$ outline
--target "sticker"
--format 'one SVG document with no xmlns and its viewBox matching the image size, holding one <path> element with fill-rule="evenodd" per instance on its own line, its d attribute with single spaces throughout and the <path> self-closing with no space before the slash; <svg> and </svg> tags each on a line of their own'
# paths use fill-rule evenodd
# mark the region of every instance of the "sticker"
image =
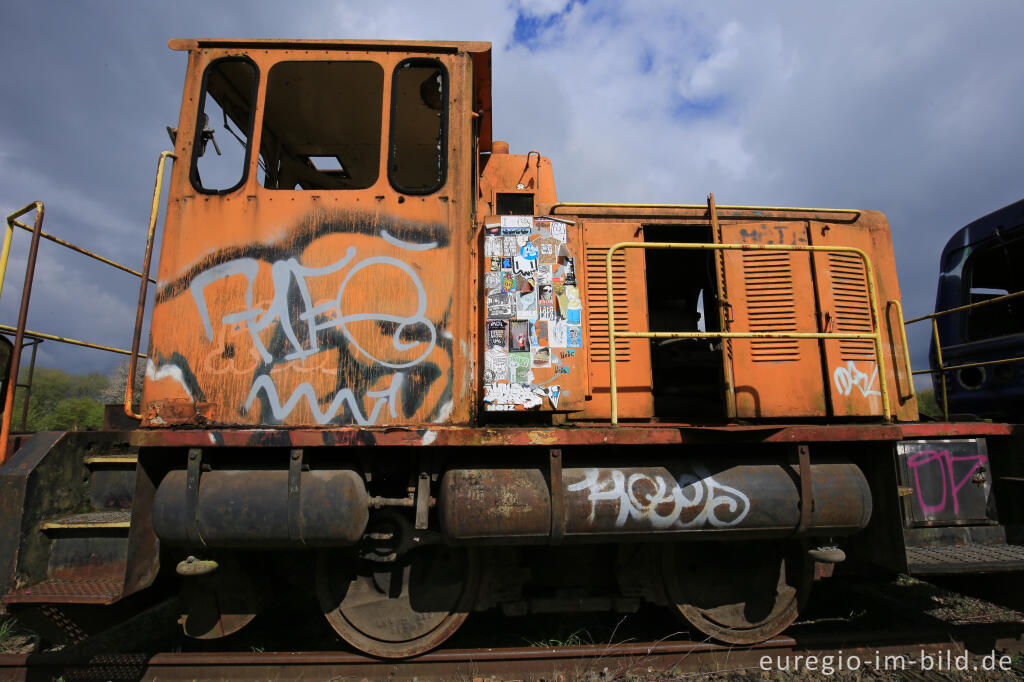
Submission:
<svg viewBox="0 0 1024 682">
<path fill-rule="evenodd" d="M 559 295 L 557 293 L 555 297 L 559 317 L 565 320 L 568 316 L 569 306 L 568 297 L 564 294 Z"/>
<path fill-rule="evenodd" d="M 538 318 L 537 303 L 537 296 L 535 292 L 518 293 L 517 319 L 522 320 L 534 320 Z"/>
<path fill-rule="evenodd" d="M 538 305 L 545 306 L 554 306 L 553 287 L 551 284 L 541 284 L 539 288 L 538 299 Z"/>
<path fill-rule="evenodd" d="M 503 238 L 494 236 L 484 236 L 484 255 L 487 257 L 501 257 L 503 254 Z"/>
<path fill-rule="evenodd" d="M 551 367 L 551 350 L 547 347 L 542 347 L 535 349 L 532 353 L 532 368 L 547 368 Z"/>
<path fill-rule="evenodd" d="M 531 389 L 530 387 L 515 383 L 485 384 L 485 394 L 484 399 L 487 411 L 510 411 L 515 409 L 517 405 L 527 409 L 538 407 L 542 404 L 545 391 L 540 388 Z"/>
<path fill-rule="evenodd" d="M 531 354 L 527 352 L 513 352 L 508 354 L 510 362 L 510 377 L 513 384 L 526 384 L 530 381 L 531 371 Z"/>
<path fill-rule="evenodd" d="M 520 248 L 519 254 L 523 259 L 533 261 L 537 260 L 539 256 L 538 248 L 532 243 L 529 242 Z"/>
<path fill-rule="evenodd" d="M 538 317 L 541 319 L 554 321 L 556 317 L 555 309 L 553 305 L 542 304 L 538 303 Z"/>
<path fill-rule="evenodd" d="M 495 272 L 499 271 L 501 266 L 501 259 L 493 256 L 490 260 L 490 271 Z"/>
<path fill-rule="evenodd" d="M 573 258 L 560 258 L 557 265 L 553 273 L 553 279 L 561 280 L 567 285 L 576 285 L 575 264 Z"/>
<path fill-rule="evenodd" d="M 489 291 L 500 292 L 502 287 L 502 275 L 498 272 L 486 272 L 484 275 L 484 288 Z"/>
<path fill-rule="evenodd" d="M 567 327 L 565 323 L 560 320 L 549 322 L 549 347 L 563 349 L 567 347 Z"/>
<path fill-rule="evenodd" d="M 535 321 L 531 325 L 531 343 L 535 343 L 539 346 L 548 346 L 548 320 L 544 319 Z"/>
<path fill-rule="evenodd" d="M 503 228 L 527 228 L 527 230 L 533 226 L 533 218 L 529 215 L 504 215 L 500 217 L 500 226 Z"/>
<path fill-rule="evenodd" d="M 510 258 L 514 257 L 517 253 L 519 247 L 515 238 L 516 237 L 502 237 L 502 253 L 498 254 L 499 255 Z"/>
<path fill-rule="evenodd" d="M 521 275 L 517 275 L 517 290 L 521 293 L 533 293 L 536 289 L 536 283 L 534 277 L 526 277 Z"/>
<path fill-rule="evenodd" d="M 508 341 L 508 324 L 506 320 L 499 319 L 493 320 L 487 320 L 487 345 L 488 349 L 497 347 L 505 351 Z"/>
<path fill-rule="evenodd" d="M 566 225 L 563 223 L 554 221 L 550 223 L 550 231 L 552 238 L 564 243 L 566 240 Z"/>
<path fill-rule="evenodd" d="M 551 265 L 555 264 L 557 260 L 558 248 L 561 244 L 557 239 L 551 238 L 538 238 L 535 242 L 539 252 L 539 263 L 542 265 Z"/>
<path fill-rule="evenodd" d="M 559 385 L 550 385 L 547 390 L 547 394 L 553 408 L 557 410 L 561 389 Z"/>
<path fill-rule="evenodd" d="M 530 332 L 529 328 L 530 324 L 528 320 L 516 320 L 510 322 L 509 333 L 509 350 L 513 352 L 520 352 L 527 353 L 530 349 L 530 342 L 529 340 Z"/>
<path fill-rule="evenodd" d="M 581 325 L 581 303 L 578 290 L 576 286 L 572 286 L 567 284 L 565 288 L 566 293 L 565 295 L 568 305 L 566 316 L 569 324 Z"/>
<path fill-rule="evenodd" d="M 484 353 L 485 364 L 484 375 L 484 379 L 485 383 L 505 382 L 509 381 L 509 357 L 507 352 L 503 348 L 493 347 Z"/>
<path fill-rule="evenodd" d="M 581 326 L 571 325 L 567 325 L 567 348 L 582 348 L 582 330 Z"/>
<path fill-rule="evenodd" d="M 512 269 L 513 263 L 512 258 L 506 257 L 501 259 L 501 267 L 504 269 Z"/>
<path fill-rule="evenodd" d="M 511 292 L 516 290 L 516 276 L 510 271 L 506 270 L 501 273 L 501 280 L 500 287 L 503 292 Z"/>
<path fill-rule="evenodd" d="M 515 271 L 521 274 L 528 275 L 534 274 L 537 269 L 537 263 L 536 259 L 531 260 L 517 255 L 514 260 Z"/>
<path fill-rule="evenodd" d="M 513 291 L 506 293 L 489 293 L 487 297 L 487 317 L 495 319 L 509 319 L 515 317 L 516 307 L 516 295 Z"/>
<path fill-rule="evenodd" d="M 501 235 L 508 236 L 529 235 L 531 228 L 529 227 L 501 227 Z"/>
<path fill-rule="evenodd" d="M 500 224 L 496 223 L 491 224 L 485 224 L 485 234 L 488 236 L 501 236 L 501 229 Z"/>
</svg>

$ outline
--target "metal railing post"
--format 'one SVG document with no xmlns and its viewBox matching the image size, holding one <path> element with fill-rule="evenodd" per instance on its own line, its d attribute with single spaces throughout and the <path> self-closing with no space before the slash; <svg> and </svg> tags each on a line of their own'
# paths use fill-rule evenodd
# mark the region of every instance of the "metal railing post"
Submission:
<svg viewBox="0 0 1024 682">
<path fill-rule="evenodd" d="M 133 413 L 132 406 L 134 399 L 134 386 L 136 369 L 147 295 L 155 231 L 160 203 L 165 165 L 168 158 L 177 158 L 171 151 L 162 151 L 159 158 L 149 222 L 143 268 L 141 275 L 136 317 L 133 333 L 128 379 L 126 385 L 124 404 L 124 411 L 127 416 L 137 419 L 141 419 L 141 414 Z"/>
<path fill-rule="evenodd" d="M 35 201 L 7 217 L 8 237 L 13 230 L 12 223 L 19 217 L 35 209 L 36 213 L 25 276 L 14 344 L 12 351 L 9 377 L 0 430 L 0 467 L 6 460 L 8 455 L 10 432 L 14 398 L 19 370 L 20 356 L 24 339 L 27 316 L 42 225 L 45 213 L 44 204 L 40 201 Z M 5 275 L 7 249 L 3 255 L 3 271 L 0 276 Z M 5 246 L 9 247 L 8 238 L 5 236 Z"/>
</svg>

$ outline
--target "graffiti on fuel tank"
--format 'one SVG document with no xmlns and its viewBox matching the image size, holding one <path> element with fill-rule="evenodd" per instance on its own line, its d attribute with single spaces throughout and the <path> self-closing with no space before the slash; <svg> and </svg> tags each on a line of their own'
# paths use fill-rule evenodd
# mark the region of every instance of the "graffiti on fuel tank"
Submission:
<svg viewBox="0 0 1024 682">
<path fill-rule="evenodd" d="M 408 421 L 443 421 L 452 407 L 452 336 L 448 328 L 452 293 L 433 290 L 422 274 L 441 269 L 448 242 L 442 226 L 427 226 L 348 214 L 345 219 L 307 221 L 280 243 L 226 249 L 210 256 L 158 292 L 157 305 L 173 303 L 183 319 L 196 321 L 189 325 L 190 338 L 174 337 L 183 346 L 169 362 L 166 349 L 160 347 L 147 373 L 154 382 L 165 378 L 178 381 L 192 400 L 198 390 L 221 407 L 221 421 L 232 421 L 232 408 L 240 421 L 267 424 L 298 423 L 367 425 Z"/>
<path fill-rule="evenodd" d="M 664 476 L 641 471 L 606 470 L 594 468 L 586 470 L 583 479 L 567 486 L 569 492 L 585 491 L 591 504 L 589 522 L 593 523 L 602 505 L 610 505 L 617 508 L 616 527 L 622 528 L 628 521 L 645 522 L 656 529 L 713 527 L 718 528 L 734 526 L 743 521 L 750 508 L 750 500 L 741 490 L 718 483 L 701 465 L 694 465 L 693 472 L 674 477 L 666 471 Z"/>
</svg>

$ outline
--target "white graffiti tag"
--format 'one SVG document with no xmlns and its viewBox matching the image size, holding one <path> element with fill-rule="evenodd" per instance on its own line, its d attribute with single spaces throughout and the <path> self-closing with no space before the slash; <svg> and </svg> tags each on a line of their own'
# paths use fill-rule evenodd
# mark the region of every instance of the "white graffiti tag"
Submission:
<svg viewBox="0 0 1024 682">
<path fill-rule="evenodd" d="M 695 475 L 685 474 L 675 480 L 666 472 L 666 476 L 637 472 L 627 473 L 617 469 L 587 469 L 582 480 L 567 487 L 568 492 L 587 491 L 591 504 L 590 523 L 594 522 L 598 506 L 602 502 L 611 502 L 619 505 L 615 525 L 622 528 L 628 521 L 646 522 L 654 529 L 695 528 L 707 525 L 716 528 L 733 526 L 740 523 L 749 512 L 750 500 L 744 493 L 734 488 L 720 484 L 703 467 L 694 466 Z"/>
<path fill-rule="evenodd" d="M 835 369 L 833 376 L 836 387 L 840 394 L 846 396 L 850 394 L 855 386 L 863 397 L 868 397 L 874 395 L 881 395 L 879 391 L 871 389 L 876 384 L 878 370 L 876 365 L 870 375 L 858 369 L 854 361 L 849 361 L 845 367 L 841 366 Z"/>
<path fill-rule="evenodd" d="M 352 353 L 375 365 L 394 370 L 413 367 L 426 359 L 437 345 L 436 325 L 426 317 L 427 295 L 419 275 L 409 264 L 397 258 L 386 256 L 372 256 L 354 263 L 356 248 L 350 246 L 343 257 L 326 267 L 306 267 L 293 257 L 277 261 L 270 265 L 274 296 L 266 309 L 254 305 L 254 287 L 259 271 L 259 261 L 252 258 L 240 258 L 213 267 L 195 276 L 190 287 L 207 339 L 212 342 L 214 335 L 205 290 L 216 281 L 238 276 L 245 278 L 244 309 L 223 314 L 220 321 L 225 325 L 244 325 L 262 362 L 300 360 L 327 350 L 320 345 L 319 331 L 334 330 L 340 331 Z M 315 390 L 310 383 L 300 383 L 283 403 L 269 374 L 260 374 L 254 379 L 245 406 L 250 411 L 259 392 L 263 392 L 274 419 L 285 419 L 304 397 L 317 423 L 326 425 L 345 405 L 358 425 L 374 424 L 386 404 L 392 417 L 396 417 L 396 401 L 405 377 L 404 372 L 395 372 L 387 389 L 366 392 L 365 398 L 377 400 L 366 415 L 361 401 L 349 388 L 339 388 L 325 409 L 321 409 Z M 413 292 L 414 312 L 405 316 L 379 311 L 344 313 L 342 307 L 346 288 L 354 276 L 369 269 L 375 279 L 401 285 L 403 279 Z M 350 324 L 365 321 L 387 324 L 395 356 L 380 357 L 361 345 L 349 328 Z M 338 273 L 348 267 L 334 297 L 315 303 L 311 294 L 310 280 Z M 276 324 L 288 342 L 283 352 L 277 359 L 267 348 L 259 334 Z M 404 250 L 421 251 L 434 248 L 437 243 L 413 244 L 382 233 L 385 241 Z M 294 298 L 289 306 L 289 292 L 297 292 L 300 302 L 296 316 Z"/>
</svg>

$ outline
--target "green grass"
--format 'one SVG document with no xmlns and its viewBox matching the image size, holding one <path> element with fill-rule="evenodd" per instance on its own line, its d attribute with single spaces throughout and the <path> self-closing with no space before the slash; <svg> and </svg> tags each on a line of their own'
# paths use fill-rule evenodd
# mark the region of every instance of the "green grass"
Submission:
<svg viewBox="0 0 1024 682">
<path fill-rule="evenodd" d="M 12 651 L 12 640 L 22 634 L 22 629 L 15 619 L 9 615 L 0 615 L 0 652 L 8 652 Z"/>
<path fill-rule="evenodd" d="M 594 644 L 593 638 L 587 630 L 580 629 L 571 633 L 563 639 L 554 638 L 536 641 L 525 639 L 529 646 L 542 648 L 572 646 L 581 646 Z"/>
</svg>

